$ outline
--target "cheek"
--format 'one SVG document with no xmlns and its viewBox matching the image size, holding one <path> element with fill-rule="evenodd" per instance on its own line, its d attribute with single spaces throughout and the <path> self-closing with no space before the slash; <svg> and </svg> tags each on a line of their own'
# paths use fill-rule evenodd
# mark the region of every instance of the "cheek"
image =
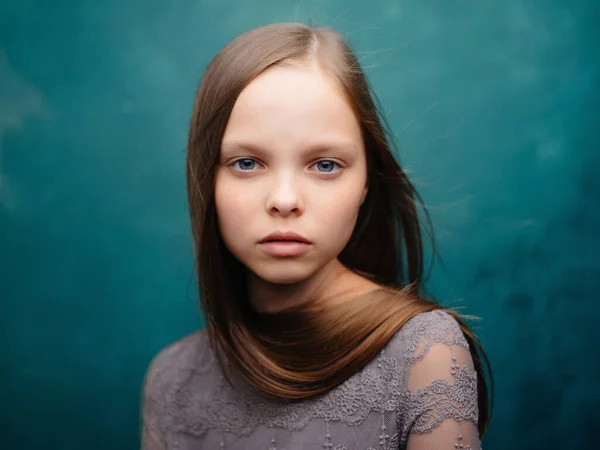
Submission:
<svg viewBox="0 0 600 450">
<path fill-rule="evenodd" d="M 250 199 L 244 194 L 245 190 L 236 186 L 232 180 L 228 180 L 226 176 L 221 176 L 217 175 L 215 187 L 215 204 L 220 230 L 224 240 L 228 245 L 243 235 L 244 230 L 252 216 L 252 211 L 256 211 L 256 207 L 252 205 Z"/>
<path fill-rule="evenodd" d="M 357 189 L 355 183 L 354 185 L 341 189 L 333 195 L 321 195 L 318 205 L 319 217 L 318 221 L 322 224 L 324 233 L 330 236 L 331 243 L 336 246 L 345 246 L 353 231 L 356 223 L 363 193 L 363 189 Z"/>
</svg>

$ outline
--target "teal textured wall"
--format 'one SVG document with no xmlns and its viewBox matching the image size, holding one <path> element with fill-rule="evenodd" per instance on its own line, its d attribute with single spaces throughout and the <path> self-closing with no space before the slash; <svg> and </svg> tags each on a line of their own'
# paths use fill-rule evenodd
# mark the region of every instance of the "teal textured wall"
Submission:
<svg viewBox="0 0 600 450">
<path fill-rule="evenodd" d="M 420 0 L 334 1 L 130 0 L 41 2 L 30 0 L 2 0 L 0 8 L 0 447 L 8 449 L 134 449 L 138 444 L 139 385 L 150 358 L 166 344 L 201 326 L 193 273 L 183 171 L 188 117 L 197 83 L 210 58 L 230 39 L 253 26 L 276 21 L 315 21 L 344 31 L 361 57 L 402 150 L 402 159 L 431 209 L 444 265 L 437 265 L 430 286 L 442 303 L 466 305 L 468 312 L 484 318 L 476 327 L 495 369 L 497 398 L 494 418 L 483 448 L 592 448 L 600 393 L 599 316 L 600 140 L 600 4 L 595 0 Z"/>
</svg>

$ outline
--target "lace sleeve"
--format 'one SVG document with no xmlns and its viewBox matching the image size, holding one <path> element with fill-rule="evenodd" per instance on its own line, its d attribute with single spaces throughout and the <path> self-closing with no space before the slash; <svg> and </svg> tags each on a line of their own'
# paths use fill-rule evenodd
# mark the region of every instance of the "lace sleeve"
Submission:
<svg viewBox="0 0 600 450">
<path fill-rule="evenodd" d="M 141 411 L 141 450 L 163 450 L 167 448 L 163 440 L 163 434 L 160 427 L 162 396 L 159 380 L 160 380 L 161 371 L 159 367 L 159 358 L 155 358 L 150 365 L 145 375 L 142 392 Z"/>
<path fill-rule="evenodd" d="M 446 313 L 436 312 L 431 315 L 434 319 L 421 329 L 422 333 L 412 347 L 413 351 L 408 356 L 411 363 L 408 380 L 408 393 L 407 450 L 451 449 L 462 450 L 480 450 L 480 443 L 478 429 L 477 377 L 467 343 L 456 320 Z"/>
</svg>

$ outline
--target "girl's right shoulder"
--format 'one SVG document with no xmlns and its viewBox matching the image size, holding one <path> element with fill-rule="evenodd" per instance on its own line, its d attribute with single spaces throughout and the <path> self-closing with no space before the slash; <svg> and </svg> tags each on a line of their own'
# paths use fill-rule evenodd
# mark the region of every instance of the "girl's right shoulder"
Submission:
<svg viewBox="0 0 600 450">
<path fill-rule="evenodd" d="M 144 389 L 147 394 L 155 394 L 162 391 L 167 390 L 174 385 L 178 384 L 179 380 L 191 372 L 203 372 L 210 369 L 214 362 L 206 331 L 202 329 L 186 336 L 168 345 L 161 350 L 153 357 L 148 366 L 144 378 Z"/>
<path fill-rule="evenodd" d="M 185 388 L 191 381 L 200 383 L 197 387 L 201 389 L 207 382 L 206 375 L 212 373 L 213 360 L 207 335 L 204 330 L 200 330 L 174 342 L 160 350 L 152 359 L 145 373 L 142 391 L 142 449 L 164 449 L 168 447 L 165 441 L 172 424 L 182 420 L 178 415 L 180 410 L 172 407 L 180 390 Z"/>
</svg>

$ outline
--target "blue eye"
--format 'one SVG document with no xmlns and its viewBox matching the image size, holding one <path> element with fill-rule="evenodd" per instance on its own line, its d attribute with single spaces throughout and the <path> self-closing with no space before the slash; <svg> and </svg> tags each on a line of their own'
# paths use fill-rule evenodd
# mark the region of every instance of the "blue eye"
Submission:
<svg viewBox="0 0 600 450">
<path fill-rule="evenodd" d="M 317 170 L 323 173 L 330 173 L 335 171 L 336 169 L 336 165 L 339 169 L 339 164 L 333 161 L 329 160 L 321 160 L 323 161 L 318 161 L 315 165 L 317 168 Z"/>
<path fill-rule="evenodd" d="M 237 169 L 243 171 L 249 171 L 255 168 L 257 163 L 255 160 L 247 158 L 246 158 L 235 161 L 233 164 L 234 168 L 237 164 Z"/>
</svg>

